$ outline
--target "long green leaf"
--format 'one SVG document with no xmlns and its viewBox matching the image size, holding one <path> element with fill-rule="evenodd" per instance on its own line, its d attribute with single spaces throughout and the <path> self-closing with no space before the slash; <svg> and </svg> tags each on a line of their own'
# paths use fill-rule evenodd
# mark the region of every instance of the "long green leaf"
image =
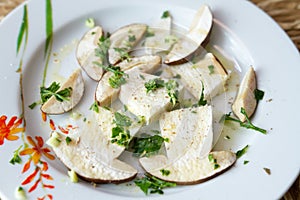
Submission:
<svg viewBox="0 0 300 200">
<path fill-rule="evenodd" d="M 52 5 L 51 0 L 46 0 L 46 41 L 44 54 L 45 60 L 46 58 L 45 63 L 43 76 L 42 87 L 44 87 L 45 86 L 47 71 L 50 59 L 52 49 L 53 39 L 53 27 L 52 10 Z"/>
<path fill-rule="evenodd" d="M 50 48 L 52 42 L 53 36 L 53 28 L 52 11 L 52 5 L 51 0 L 46 0 L 46 39 L 45 52 L 45 56 L 46 56 L 48 52 L 51 48 L 51 46 Z"/>
<path fill-rule="evenodd" d="M 17 50 L 16 48 L 17 54 L 18 54 L 20 50 L 20 48 L 23 42 L 25 36 L 25 46 L 27 45 L 28 35 L 28 9 L 26 4 L 25 3 L 23 10 L 23 16 L 21 25 L 19 31 L 17 42 Z"/>
</svg>

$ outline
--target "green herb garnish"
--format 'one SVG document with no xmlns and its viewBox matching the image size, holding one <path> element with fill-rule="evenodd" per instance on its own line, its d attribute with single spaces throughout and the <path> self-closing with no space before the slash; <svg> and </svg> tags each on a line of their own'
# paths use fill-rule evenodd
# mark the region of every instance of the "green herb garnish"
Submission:
<svg viewBox="0 0 300 200">
<path fill-rule="evenodd" d="M 263 99 L 264 95 L 264 91 L 257 89 L 256 88 L 254 92 L 255 98 L 257 101 L 258 101 Z"/>
<path fill-rule="evenodd" d="M 114 88 L 118 88 L 122 85 L 126 83 L 126 77 L 128 77 L 128 74 L 127 74 L 121 70 L 122 69 L 118 66 L 109 65 L 107 66 L 102 64 L 98 62 L 94 62 L 94 64 L 98 65 L 98 66 L 103 68 L 104 70 L 112 72 L 113 74 L 109 79 L 108 81 L 111 87 Z"/>
<path fill-rule="evenodd" d="M 208 157 L 209 162 L 213 163 L 214 167 L 214 170 L 218 169 L 220 166 L 217 162 L 217 159 L 213 157 L 213 154 L 209 154 Z"/>
<path fill-rule="evenodd" d="M 169 11 L 164 11 L 161 17 L 162 19 L 170 17 L 170 15 Z"/>
<path fill-rule="evenodd" d="M 161 172 L 163 176 L 167 176 L 170 175 L 171 171 L 170 173 L 170 170 L 162 169 L 159 171 Z"/>
<path fill-rule="evenodd" d="M 100 37 L 97 45 L 98 45 L 96 49 L 95 50 L 95 55 L 101 59 L 102 61 L 106 61 L 107 60 L 108 50 L 110 46 L 111 42 L 110 41 L 110 35 L 108 32 L 105 37 L 105 35 L 103 35 Z"/>
<path fill-rule="evenodd" d="M 263 168 L 265 172 L 269 175 L 271 175 L 271 170 L 268 168 Z"/>
<path fill-rule="evenodd" d="M 210 73 L 210 75 L 214 73 L 214 65 L 209 65 L 208 68 L 210 72 L 209 75 Z"/>
<path fill-rule="evenodd" d="M 130 60 L 131 58 L 128 52 L 128 49 L 126 48 L 116 48 L 115 46 L 114 50 L 118 53 L 119 53 L 121 60 Z"/>
<path fill-rule="evenodd" d="M 129 35 L 128 37 L 128 41 L 131 42 L 135 42 L 136 40 L 136 39 L 135 35 Z"/>
<path fill-rule="evenodd" d="M 134 151 L 133 150 L 134 155 L 140 157 L 144 157 L 144 156 L 148 157 L 158 152 L 160 149 L 162 145 L 165 140 L 164 138 L 158 135 L 155 135 L 151 136 L 147 135 L 146 137 L 142 138 L 134 138 L 132 147 Z"/>
<path fill-rule="evenodd" d="M 96 111 L 94 112 L 99 113 L 98 101 L 97 103 L 97 101 L 93 101 L 95 102 L 90 106 L 89 110 Z"/>
<path fill-rule="evenodd" d="M 112 138 L 111 142 L 113 143 L 117 143 L 119 146 L 123 146 L 127 148 L 127 147 L 129 143 L 131 138 L 129 130 L 126 130 L 122 127 L 117 126 L 117 127 L 112 128 L 112 134 L 111 138 Z"/>
<path fill-rule="evenodd" d="M 130 118 L 127 116 L 118 112 L 115 112 L 114 114 L 115 118 L 113 122 L 118 126 L 121 127 L 127 127 L 131 126 L 132 122 Z"/>
<path fill-rule="evenodd" d="M 241 124 L 239 125 L 242 127 L 248 128 L 246 129 L 251 129 L 255 130 L 264 134 L 268 133 L 267 132 L 266 130 L 258 127 L 254 125 L 253 125 L 248 116 L 244 108 L 241 108 L 241 113 L 246 117 L 246 121 L 244 122 L 241 121 L 237 119 L 230 117 L 230 115 L 231 113 L 225 115 L 225 120 L 228 121 L 233 121 Z"/>
<path fill-rule="evenodd" d="M 148 195 L 150 191 L 150 194 L 156 193 L 160 194 L 164 194 L 163 189 L 166 188 L 171 187 L 175 187 L 176 185 L 176 183 L 167 182 L 159 179 L 153 176 L 146 175 L 145 177 L 135 180 L 134 183 L 147 195 Z"/>
<path fill-rule="evenodd" d="M 166 84 L 165 82 L 165 86 L 167 90 L 168 96 L 170 97 L 170 101 L 173 105 L 173 106 L 177 104 L 178 102 L 179 104 L 178 96 L 179 91 L 175 89 L 178 87 L 178 83 L 174 80 L 169 80 Z"/>
<path fill-rule="evenodd" d="M 149 30 L 149 28 L 147 28 L 146 32 L 145 37 L 151 37 L 155 36 L 155 33 Z"/>
<path fill-rule="evenodd" d="M 89 28 L 93 28 L 95 25 L 94 19 L 92 18 L 88 18 L 87 20 L 86 18 L 85 25 Z"/>
<path fill-rule="evenodd" d="M 65 139 L 65 140 L 67 144 L 68 146 L 72 140 L 71 138 L 67 136 Z"/>
<path fill-rule="evenodd" d="M 16 163 L 20 164 L 22 161 L 21 157 L 19 156 L 19 152 L 23 146 L 21 145 L 18 149 L 14 151 L 13 158 L 8 162 L 11 163 L 13 165 L 17 164 Z"/>
<path fill-rule="evenodd" d="M 197 104 L 199 106 L 205 106 L 207 104 L 207 100 L 204 99 L 204 85 L 202 81 L 201 82 L 202 86 L 202 90 L 201 93 L 200 98 Z"/>
<path fill-rule="evenodd" d="M 150 80 L 144 84 L 144 85 L 146 89 L 146 93 L 152 92 L 159 88 L 160 88 L 164 87 L 165 83 L 164 80 L 163 80 L 159 78 L 155 78 L 155 79 Z"/>
<path fill-rule="evenodd" d="M 237 159 L 244 155 L 247 151 L 249 147 L 249 145 L 247 145 L 242 149 L 237 151 L 236 154 Z"/>
<path fill-rule="evenodd" d="M 245 160 L 244 160 L 243 164 L 245 165 L 249 163 L 251 161 Z"/>
<path fill-rule="evenodd" d="M 40 88 L 40 92 L 42 103 L 44 103 L 53 96 L 59 101 L 61 102 L 65 101 L 69 101 L 71 99 L 67 98 L 70 97 L 72 92 L 72 88 L 71 87 L 63 89 L 63 90 L 58 91 L 60 88 L 60 84 L 55 82 L 53 82 L 48 88 L 44 87 L 42 87 Z"/>
</svg>

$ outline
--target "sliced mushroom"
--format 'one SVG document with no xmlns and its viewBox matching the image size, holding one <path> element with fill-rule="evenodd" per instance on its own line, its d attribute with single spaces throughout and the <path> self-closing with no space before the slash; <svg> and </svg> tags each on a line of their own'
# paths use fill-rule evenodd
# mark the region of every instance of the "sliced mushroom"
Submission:
<svg viewBox="0 0 300 200">
<path fill-rule="evenodd" d="M 97 62 L 101 64 L 104 62 L 101 58 L 96 56 L 95 54 L 95 50 L 98 46 L 99 39 L 102 37 L 103 33 L 102 27 L 96 26 L 85 34 L 79 42 L 77 47 L 76 54 L 77 59 L 79 64 L 82 68 L 87 74 L 88 76 L 94 80 L 99 81 L 101 78 L 103 73 L 103 69 L 95 64 L 94 62 Z"/>
<path fill-rule="evenodd" d="M 204 91 L 203 91 L 205 99 L 208 100 L 221 93 L 225 91 L 224 87 L 225 83 L 229 76 L 226 71 L 223 67 L 211 53 L 207 53 L 203 52 L 201 56 L 200 55 L 201 59 L 194 64 L 192 63 L 187 63 L 170 67 L 170 71 L 174 74 L 172 75 L 180 74 L 182 83 L 189 92 L 197 99 L 199 98 L 202 93 L 202 89 L 204 88 Z"/>
<path fill-rule="evenodd" d="M 82 98 L 84 91 L 84 82 L 81 71 L 80 69 L 77 69 L 68 79 L 61 87 L 58 91 L 58 92 L 67 88 L 72 88 L 71 95 L 68 100 L 60 101 L 57 100 L 55 96 L 53 96 L 41 106 L 41 109 L 44 113 L 49 114 L 61 114 L 69 111 L 75 107 L 78 104 Z"/>
<path fill-rule="evenodd" d="M 209 153 L 211 149 L 212 139 L 212 110 L 211 106 L 201 106 L 203 107 L 181 109 L 166 113 L 160 120 L 161 132 L 163 137 L 169 139 L 165 143 L 166 151 L 166 155 L 157 155 L 149 158 L 145 157 L 139 160 L 142 166 L 146 171 L 148 173 L 163 180 L 174 182 L 178 184 L 187 185 L 199 183 L 215 176 L 225 170 L 235 162 L 236 158 L 235 153 L 223 151 Z M 169 171 L 168 175 L 162 173 L 162 170 Z"/>
<path fill-rule="evenodd" d="M 255 89 L 257 89 L 256 76 L 255 72 L 253 68 L 254 67 L 250 67 L 243 79 L 239 88 L 239 90 L 236 98 L 232 106 L 232 110 L 237 117 L 242 121 L 244 122 L 246 119 L 245 114 L 244 116 L 241 112 L 241 108 L 244 108 L 249 118 L 250 117 L 252 116 L 255 110 L 257 105 L 257 101 L 255 97 Z"/>
<path fill-rule="evenodd" d="M 121 60 L 124 55 L 125 55 L 135 47 L 141 39 L 145 33 L 147 29 L 147 25 L 143 24 L 130 24 L 119 29 L 110 36 L 111 45 L 108 51 L 109 55 L 109 62 L 114 65 Z"/>
<path fill-rule="evenodd" d="M 168 51 L 177 40 L 176 36 L 171 35 L 171 29 L 172 19 L 170 15 L 169 15 L 165 17 L 162 17 L 150 27 L 148 28 L 144 45 L 145 49 L 146 47 L 146 52 L 150 54 L 155 54 L 164 51 Z"/>
<path fill-rule="evenodd" d="M 152 92 L 146 93 L 145 83 L 154 79 L 160 78 L 160 77 L 140 72 L 136 70 L 133 70 L 128 72 L 130 78 L 126 84 L 122 85 L 120 93 L 119 98 L 123 104 L 127 106 L 128 110 L 137 116 L 144 116 L 146 123 L 149 124 L 154 121 L 158 120 L 159 116 L 164 112 L 170 110 L 173 106 L 171 100 L 165 87 L 159 88 Z M 180 97 L 183 89 L 183 87 L 179 85 L 177 89 Z"/>
<path fill-rule="evenodd" d="M 206 5 L 202 5 L 194 17 L 189 30 L 185 37 L 180 40 L 179 41 L 179 42 L 175 44 L 167 56 L 166 55 L 165 63 L 171 65 L 184 63 L 188 61 L 199 48 L 204 41 L 205 41 L 209 34 L 212 27 L 213 21 L 213 17 L 211 12 L 208 6 Z"/>
<path fill-rule="evenodd" d="M 161 58 L 158 56 L 143 56 L 139 57 L 135 57 L 129 60 L 125 60 L 118 64 L 122 71 L 126 71 L 133 68 L 146 73 L 151 73 L 157 70 L 160 66 L 161 62 Z M 98 102 L 101 106 L 105 106 L 109 105 L 118 97 L 120 90 L 120 88 L 112 88 L 109 83 L 109 79 L 113 74 L 112 72 L 108 72 L 104 74 L 102 78 L 99 82 L 96 90 L 95 97 Z"/>
<path fill-rule="evenodd" d="M 61 135 L 60 144 L 53 148 L 53 150 L 56 155 L 66 166 L 68 168 L 76 172 L 77 175 L 83 179 L 89 181 L 96 183 L 120 183 L 132 180 L 137 175 L 137 170 L 128 164 L 116 158 L 124 151 L 125 147 L 111 142 L 112 128 L 116 126 L 113 122 L 114 118 L 114 113 L 99 106 L 99 114 L 94 114 L 90 122 L 80 127 L 80 140 L 73 140 L 71 134 L 67 135 L 71 138 L 71 142 L 67 143 L 65 135 Z M 140 127 L 136 123 L 129 128 L 131 137 L 133 137 Z"/>
<path fill-rule="evenodd" d="M 236 159 L 235 153 L 225 151 L 211 152 L 210 155 L 212 155 L 213 159 L 216 159 L 216 163 L 210 161 L 208 157 L 204 158 L 200 158 L 197 152 L 192 152 L 190 149 L 186 154 L 179 159 L 173 163 L 169 163 L 167 157 L 163 155 L 159 155 L 148 158 L 146 157 L 140 159 L 140 163 L 146 171 L 148 173 L 160 179 L 170 182 L 174 182 L 180 185 L 189 185 L 201 183 L 206 181 L 224 172 L 228 169 L 235 163 Z M 163 175 L 162 170 L 169 171 L 169 175 Z"/>
</svg>

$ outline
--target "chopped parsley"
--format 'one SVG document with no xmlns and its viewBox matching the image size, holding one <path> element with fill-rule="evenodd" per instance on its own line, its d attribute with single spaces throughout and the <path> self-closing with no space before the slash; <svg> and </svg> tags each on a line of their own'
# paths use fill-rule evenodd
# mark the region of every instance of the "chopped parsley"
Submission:
<svg viewBox="0 0 300 200">
<path fill-rule="evenodd" d="M 154 136 L 146 135 L 145 137 L 139 138 L 134 138 L 133 141 L 133 145 L 132 147 L 134 155 L 138 157 L 144 157 L 144 156 L 148 157 L 155 154 L 161 149 L 162 145 L 165 140 L 164 138 L 158 135 L 152 135 Z"/>
<path fill-rule="evenodd" d="M 241 113 L 246 117 L 246 121 L 244 122 L 241 121 L 235 118 L 230 117 L 231 113 L 225 115 L 225 120 L 228 121 L 233 121 L 241 124 L 240 125 L 240 126 L 248 129 L 252 129 L 262 133 L 265 134 L 268 132 L 264 129 L 258 127 L 253 124 L 252 123 L 249 118 L 244 108 L 241 108 Z"/>
<path fill-rule="evenodd" d="M 119 48 L 115 47 L 114 49 L 119 55 L 122 61 L 123 60 L 130 60 L 131 58 L 128 52 L 128 49 L 126 48 Z"/>
<path fill-rule="evenodd" d="M 111 142 L 113 143 L 117 143 L 120 147 L 121 146 L 127 147 L 129 144 L 131 138 L 129 130 L 126 130 L 122 127 L 117 127 L 119 126 L 112 128 L 112 134 L 111 138 L 112 138 Z"/>
<path fill-rule="evenodd" d="M 68 146 L 70 143 L 71 141 L 72 143 L 72 140 L 68 135 L 65 139 L 65 140 Z"/>
<path fill-rule="evenodd" d="M 201 80 L 202 85 L 202 89 L 201 93 L 200 98 L 197 104 L 199 106 L 205 106 L 207 104 L 207 100 L 204 99 L 204 85 L 202 81 Z"/>
<path fill-rule="evenodd" d="M 95 102 L 90 106 L 89 110 L 96 111 L 94 112 L 99 113 L 99 109 L 97 101 L 93 101 Z"/>
<path fill-rule="evenodd" d="M 170 17 L 170 15 L 169 11 L 164 11 L 161 17 L 162 19 Z"/>
<path fill-rule="evenodd" d="M 72 92 L 72 88 L 70 87 L 66 88 L 62 90 L 58 91 L 60 88 L 60 84 L 55 82 L 52 82 L 52 83 L 48 88 L 44 87 L 40 87 L 40 94 L 42 102 L 43 103 L 44 103 L 48 100 L 53 96 L 55 97 L 57 101 L 61 102 L 65 101 L 69 101 L 70 100 L 69 97 L 71 96 Z"/>
<path fill-rule="evenodd" d="M 247 145 L 242 149 L 237 151 L 236 154 L 237 159 L 239 159 L 241 157 L 248 151 L 249 145 Z"/>
<path fill-rule="evenodd" d="M 128 77 L 128 74 L 127 74 L 121 70 L 122 69 L 118 66 L 109 65 L 107 66 L 101 64 L 97 62 L 93 62 L 96 64 L 101 67 L 105 70 L 113 73 L 113 74 L 109 79 L 108 81 L 110 86 L 113 88 L 118 88 L 122 85 L 126 83 L 126 77 Z"/>
<path fill-rule="evenodd" d="M 177 79 L 181 79 L 181 75 L 179 74 L 178 74 L 173 77 L 173 78 Z"/>
<path fill-rule="evenodd" d="M 174 80 L 169 80 L 169 81 L 165 83 L 165 86 L 167 90 L 168 96 L 170 97 L 170 101 L 173 105 L 174 106 L 178 103 L 179 103 L 178 97 L 179 93 L 179 91 L 175 89 L 178 87 L 178 83 Z"/>
<path fill-rule="evenodd" d="M 128 37 L 128 41 L 131 42 L 135 42 L 136 40 L 136 39 L 135 35 L 129 35 Z"/>
<path fill-rule="evenodd" d="M 94 19 L 92 18 L 88 18 L 87 20 L 86 18 L 85 25 L 89 28 L 93 28 L 95 25 Z"/>
<path fill-rule="evenodd" d="M 118 112 L 115 112 L 114 115 L 115 118 L 113 122 L 118 126 L 121 127 L 127 127 L 131 126 L 132 122 L 130 118 L 127 116 Z"/>
<path fill-rule="evenodd" d="M 244 160 L 243 164 L 245 165 L 249 163 L 251 161 L 245 160 Z"/>
<path fill-rule="evenodd" d="M 159 78 L 155 78 L 155 79 L 150 80 L 144 84 L 144 85 L 146 89 L 146 93 L 152 92 L 159 88 L 161 88 L 165 86 L 165 84 L 164 80 L 163 80 Z"/>
<path fill-rule="evenodd" d="M 254 92 L 255 98 L 257 101 L 258 101 L 263 99 L 264 95 L 264 91 L 257 89 L 256 88 Z"/>
<path fill-rule="evenodd" d="M 217 159 L 213 157 L 213 154 L 209 154 L 208 157 L 209 162 L 213 163 L 214 167 L 214 170 L 218 169 L 220 166 L 217 162 Z"/>
<path fill-rule="evenodd" d="M 139 187 L 146 195 L 156 193 L 160 194 L 164 194 L 163 189 L 166 188 L 171 187 L 175 187 L 176 185 L 176 183 L 167 182 L 159 179 L 153 176 L 145 175 L 145 177 L 138 179 L 134 181 L 135 185 Z"/>
<path fill-rule="evenodd" d="M 171 170 L 161 169 L 160 171 L 163 176 L 169 176 L 171 172 L 169 171 Z"/>
<path fill-rule="evenodd" d="M 152 30 L 150 31 L 148 27 L 147 28 L 146 32 L 145 37 L 151 37 L 155 36 L 155 34 Z"/>
<path fill-rule="evenodd" d="M 223 138 L 228 140 L 231 139 L 230 136 L 227 135 Z"/>
<path fill-rule="evenodd" d="M 209 75 L 210 73 L 210 75 L 214 73 L 214 65 L 209 65 L 208 68 L 210 72 Z"/>
<path fill-rule="evenodd" d="M 20 156 L 19 157 L 19 152 L 23 146 L 21 145 L 18 149 L 14 151 L 13 158 L 8 162 L 11 163 L 13 165 L 17 164 L 15 163 L 19 164 L 23 161 L 22 160 Z"/>
<path fill-rule="evenodd" d="M 103 35 L 100 37 L 97 45 L 98 45 L 96 49 L 95 50 L 95 55 L 101 59 L 102 61 L 106 61 L 107 60 L 108 50 L 110 46 L 111 42 L 109 36 L 110 38 L 110 34 L 108 32 L 105 37 L 105 35 Z"/>
<path fill-rule="evenodd" d="M 115 112 L 114 115 L 115 119 L 113 121 L 116 125 L 116 127 L 112 128 L 111 142 L 114 143 L 118 144 L 119 146 L 123 146 L 127 148 L 131 139 L 130 132 L 130 131 L 126 129 L 127 127 L 131 126 L 132 122 L 130 118 L 127 116 L 118 112 Z"/>
</svg>

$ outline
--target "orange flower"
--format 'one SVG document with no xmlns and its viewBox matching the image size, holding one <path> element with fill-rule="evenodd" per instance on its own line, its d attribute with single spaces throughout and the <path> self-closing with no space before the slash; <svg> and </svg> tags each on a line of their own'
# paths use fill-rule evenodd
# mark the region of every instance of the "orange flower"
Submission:
<svg viewBox="0 0 300 200">
<path fill-rule="evenodd" d="M 29 147 L 25 149 L 20 152 L 20 155 L 31 155 L 31 158 L 35 165 L 37 165 L 40 160 L 42 154 L 48 158 L 52 160 L 56 159 L 55 158 L 54 156 L 50 154 L 50 150 L 49 149 L 45 147 L 43 148 L 44 143 L 43 138 L 39 136 L 35 136 L 37 143 L 35 142 L 31 136 L 27 136 L 27 140 L 32 147 Z"/>
<path fill-rule="evenodd" d="M 3 115 L 0 118 L 0 144 L 1 146 L 4 142 L 4 139 L 6 139 L 11 141 L 19 139 L 19 137 L 14 134 L 16 134 L 21 132 L 24 131 L 24 127 L 20 128 L 19 127 L 22 123 L 22 118 L 19 118 L 19 119 L 15 116 L 12 117 L 6 125 L 7 116 Z"/>
</svg>

